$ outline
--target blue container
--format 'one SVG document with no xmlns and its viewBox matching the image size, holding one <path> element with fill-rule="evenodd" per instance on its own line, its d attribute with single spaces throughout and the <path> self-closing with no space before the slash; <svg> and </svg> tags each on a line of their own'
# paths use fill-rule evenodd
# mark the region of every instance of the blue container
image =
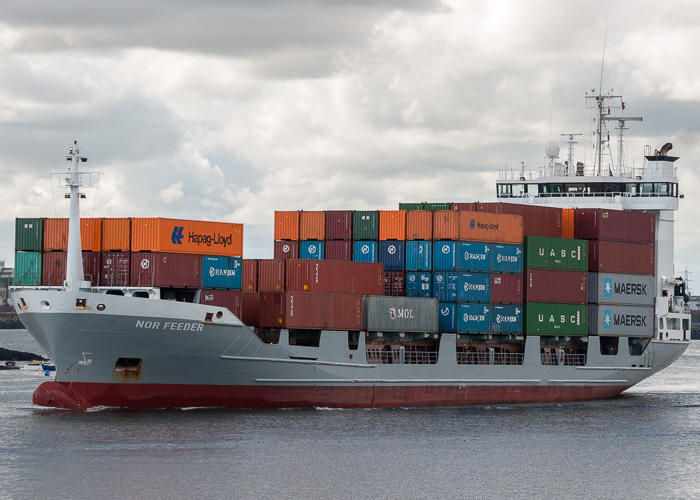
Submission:
<svg viewBox="0 0 700 500">
<path fill-rule="evenodd" d="M 458 301 L 463 302 L 490 302 L 490 296 L 491 274 L 487 273 L 458 273 Z"/>
<path fill-rule="evenodd" d="M 380 241 L 378 245 L 378 252 L 377 259 L 379 263 L 383 263 L 385 271 L 404 271 L 405 253 L 405 241 L 399 240 L 393 240 L 391 241 Z"/>
<path fill-rule="evenodd" d="M 472 272 L 490 272 L 491 264 L 491 246 L 489 243 L 475 242 L 459 242 L 458 263 L 458 270 Z"/>
<path fill-rule="evenodd" d="M 406 261 L 405 265 L 407 271 L 430 271 L 432 267 L 432 246 L 430 241 L 406 241 Z"/>
<path fill-rule="evenodd" d="M 458 320 L 458 333 L 489 333 L 490 319 L 490 306 L 486 304 L 459 303 L 457 312 Z"/>
<path fill-rule="evenodd" d="M 432 296 L 442 302 L 456 302 L 458 299 L 458 292 L 457 288 L 458 282 L 458 274 L 455 272 L 438 272 L 433 273 L 432 284 Z"/>
<path fill-rule="evenodd" d="M 323 260 L 325 256 L 324 249 L 324 241 L 308 240 L 310 241 L 300 241 L 300 259 L 304 259 Z"/>
<path fill-rule="evenodd" d="M 457 270 L 457 262 L 458 258 L 457 254 L 458 246 L 458 242 L 447 240 L 441 240 L 433 242 L 433 271 L 453 271 Z"/>
<path fill-rule="evenodd" d="M 522 333 L 522 305 L 491 305 L 491 312 L 490 323 L 491 333 L 506 333 L 517 334 Z"/>
<path fill-rule="evenodd" d="M 405 296 L 410 297 L 424 297 L 431 298 L 431 273 L 427 272 L 407 272 L 405 279 Z"/>
<path fill-rule="evenodd" d="M 235 257 L 211 256 L 202 256 L 202 288 L 213 289 L 241 289 L 242 277 L 242 265 L 241 258 Z"/>
<path fill-rule="evenodd" d="M 358 262 L 364 262 L 377 263 L 377 241 L 355 241 L 353 248 L 353 261 Z"/>
<path fill-rule="evenodd" d="M 493 273 L 508 273 L 519 274 L 523 272 L 523 249 L 522 245 L 493 244 L 491 254 L 491 269 Z"/>
<path fill-rule="evenodd" d="M 440 302 L 438 306 L 438 331 L 442 333 L 456 333 L 458 324 L 456 312 L 457 310 L 457 304 L 453 302 Z"/>
</svg>

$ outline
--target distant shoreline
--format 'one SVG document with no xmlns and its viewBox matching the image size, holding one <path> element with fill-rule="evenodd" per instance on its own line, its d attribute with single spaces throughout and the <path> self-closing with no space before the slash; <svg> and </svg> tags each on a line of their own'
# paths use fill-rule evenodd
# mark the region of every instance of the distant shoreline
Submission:
<svg viewBox="0 0 700 500">
<path fill-rule="evenodd" d="M 40 355 L 33 353 L 13 350 L 7 349 L 0 347 L 0 360 L 7 361 L 31 361 L 35 360 L 46 361 L 47 359 Z"/>
</svg>

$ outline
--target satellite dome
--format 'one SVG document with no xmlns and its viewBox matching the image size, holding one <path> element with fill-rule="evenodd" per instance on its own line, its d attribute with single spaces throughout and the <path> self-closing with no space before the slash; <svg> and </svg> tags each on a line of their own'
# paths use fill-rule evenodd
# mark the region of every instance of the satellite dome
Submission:
<svg viewBox="0 0 700 500">
<path fill-rule="evenodd" d="M 545 153 L 548 159 L 549 158 L 555 158 L 559 156 L 560 149 L 559 145 L 555 142 L 553 141 L 549 141 L 545 146 Z"/>
</svg>

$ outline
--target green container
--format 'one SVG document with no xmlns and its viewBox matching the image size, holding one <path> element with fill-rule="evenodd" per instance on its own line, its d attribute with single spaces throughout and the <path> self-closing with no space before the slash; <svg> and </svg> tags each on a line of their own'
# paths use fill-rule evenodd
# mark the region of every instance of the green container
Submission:
<svg viewBox="0 0 700 500">
<path fill-rule="evenodd" d="M 42 273 L 42 254 L 39 252 L 15 252 L 14 285 L 31 286 L 41 285 Z"/>
<path fill-rule="evenodd" d="M 525 314 L 525 333 L 529 335 L 583 336 L 587 336 L 587 305 L 562 304 L 544 303 L 526 303 L 524 308 Z"/>
<path fill-rule="evenodd" d="M 42 251 L 43 247 L 43 235 L 44 219 L 40 218 L 16 218 L 15 241 L 15 251 Z"/>
<path fill-rule="evenodd" d="M 425 203 L 399 203 L 399 210 L 425 210 Z"/>
<path fill-rule="evenodd" d="M 425 203 L 425 210 L 433 211 L 450 210 L 451 210 L 452 203 Z"/>
<path fill-rule="evenodd" d="M 379 216 L 379 211 L 355 211 L 353 215 L 353 240 L 378 240 Z"/>
<path fill-rule="evenodd" d="M 588 271 L 588 242 L 584 240 L 569 239 L 537 236 L 526 236 L 524 242 L 524 256 L 526 268 L 538 268 L 567 270 Z"/>
</svg>

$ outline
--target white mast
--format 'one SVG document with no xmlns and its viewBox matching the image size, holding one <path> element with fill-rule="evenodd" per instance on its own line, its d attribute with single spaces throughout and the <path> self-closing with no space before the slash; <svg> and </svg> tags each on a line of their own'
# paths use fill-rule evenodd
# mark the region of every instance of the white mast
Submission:
<svg viewBox="0 0 700 500">
<path fill-rule="evenodd" d="M 70 197 L 70 207 L 68 237 L 67 258 L 66 279 L 64 283 L 64 289 L 68 291 L 78 291 L 84 282 L 80 228 L 80 220 L 79 199 L 81 195 L 77 189 L 82 186 L 79 170 L 79 162 L 87 162 L 87 158 L 80 156 L 80 151 L 75 140 L 74 145 L 70 149 L 66 159 L 72 163 L 68 178 L 66 178 L 66 184 L 70 189 L 70 194 L 66 196 Z"/>
</svg>

